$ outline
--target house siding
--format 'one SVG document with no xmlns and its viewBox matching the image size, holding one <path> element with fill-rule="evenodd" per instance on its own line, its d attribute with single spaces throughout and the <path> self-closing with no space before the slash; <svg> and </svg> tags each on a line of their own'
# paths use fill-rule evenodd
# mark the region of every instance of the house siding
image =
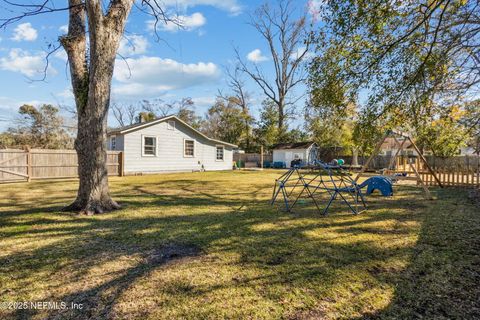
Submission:
<svg viewBox="0 0 480 320">
<path fill-rule="evenodd" d="M 116 146 L 114 150 L 117 151 L 123 151 L 124 147 L 124 136 L 120 134 L 113 134 L 115 135 L 110 135 L 108 138 L 108 144 L 107 149 L 109 150 L 113 150 L 112 147 L 112 137 L 115 136 L 116 142 Z"/>
<path fill-rule="evenodd" d="M 175 130 L 168 129 L 168 120 L 140 129 L 123 134 L 122 144 L 124 153 L 125 161 L 124 169 L 126 174 L 139 173 L 172 172 L 199 170 L 203 168 L 208 171 L 217 170 L 232 170 L 233 152 L 232 147 L 211 141 L 203 137 L 187 126 L 180 122 L 175 120 Z M 142 155 L 142 145 L 143 136 L 152 136 L 156 137 L 156 156 L 146 156 Z M 190 157 L 184 156 L 184 140 L 195 140 L 194 157 Z M 224 161 L 216 161 L 216 145 L 224 145 Z"/>
<path fill-rule="evenodd" d="M 290 166 L 290 162 L 294 159 L 294 154 L 297 153 L 301 155 L 302 160 L 307 161 L 308 155 L 308 150 L 310 149 L 276 149 L 278 150 L 273 150 L 273 162 L 283 162 L 285 163 L 287 168 L 291 167 Z M 292 158 L 288 161 L 287 162 L 286 155 L 287 152 L 291 152 L 292 156 Z"/>
</svg>

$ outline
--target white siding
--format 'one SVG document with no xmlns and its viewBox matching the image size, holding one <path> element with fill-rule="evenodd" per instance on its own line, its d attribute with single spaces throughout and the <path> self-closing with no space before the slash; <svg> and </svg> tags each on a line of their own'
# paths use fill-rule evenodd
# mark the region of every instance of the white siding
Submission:
<svg viewBox="0 0 480 320">
<path fill-rule="evenodd" d="M 115 152 L 116 151 L 123 151 L 124 145 L 124 139 L 123 135 L 117 134 L 115 135 L 109 135 L 108 137 L 107 146 L 107 150 L 112 150 L 112 137 L 115 136 L 116 142 Z"/>
<path fill-rule="evenodd" d="M 291 167 L 290 166 L 291 160 L 293 160 L 295 154 L 299 154 L 302 160 L 307 161 L 307 149 L 276 149 L 278 150 L 273 150 L 273 162 L 283 162 L 285 163 L 287 168 Z M 291 153 L 291 157 L 292 158 L 287 161 L 287 157 L 286 153 Z"/>
<path fill-rule="evenodd" d="M 151 126 L 124 134 L 125 170 L 126 173 L 133 173 L 140 172 L 147 173 L 177 171 L 185 171 L 200 170 L 203 164 L 204 169 L 208 171 L 215 170 L 232 170 L 233 154 L 232 147 L 228 146 L 224 146 L 224 161 L 216 161 L 216 145 L 220 145 L 207 139 L 206 139 L 191 129 L 179 122 L 175 120 L 175 130 L 168 130 L 168 121 L 164 121 Z M 142 140 L 144 135 L 157 137 L 157 156 L 142 156 Z M 184 139 L 195 140 L 195 153 L 194 157 L 188 157 L 184 156 Z"/>
</svg>

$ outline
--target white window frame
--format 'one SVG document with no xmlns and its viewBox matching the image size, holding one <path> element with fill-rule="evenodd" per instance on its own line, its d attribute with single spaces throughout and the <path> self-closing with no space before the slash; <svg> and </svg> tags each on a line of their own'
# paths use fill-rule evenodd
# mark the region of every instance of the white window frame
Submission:
<svg viewBox="0 0 480 320">
<path fill-rule="evenodd" d="M 196 150 L 196 144 L 194 139 L 184 139 L 183 142 L 183 156 L 186 158 L 195 158 Z M 193 155 L 187 155 L 186 152 L 186 142 L 188 141 L 192 141 L 193 143 Z"/>
<path fill-rule="evenodd" d="M 158 153 L 158 140 L 157 136 L 151 135 L 142 135 L 142 156 L 145 157 L 156 157 Z M 155 147 L 154 154 L 145 154 L 145 138 L 151 138 L 155 139 L 154 146 Z"/>
<path fill-rule="evenodd" d="M 222 145 L 216 145 L 215 148 L 215 161 L 224 162 L 225 160 L 225 147 Z M 222 159 L 218 159 L 218 154 L 218 150 L 216 149 L 221 148 L 222 148 Z"/>
<path fill-rule="evenodd" d="M 175 121 L 173 120 L 168 120 L 167 123 L 167 129 L 170 130 L 175 130 Z"/>
<path fill-rule="evenodd" d="M 112 135 L 110 138 L 110 150 L 116 150 L 116 135 Z"/>
</svg>

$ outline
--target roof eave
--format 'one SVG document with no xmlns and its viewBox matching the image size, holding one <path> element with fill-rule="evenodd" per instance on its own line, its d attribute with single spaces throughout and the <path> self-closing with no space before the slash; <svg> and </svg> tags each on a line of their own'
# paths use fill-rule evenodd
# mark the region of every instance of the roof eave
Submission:
<svg viewBox="0 0 480 320">
<path fill-rule="evenodd" d="M 144 124 L 140 124 L 137 126 L 123 130 L 112 131 L 107 133 L 108 134 L 124 134 L 129 133 L 129 132 L 138 130 L 145 127 L 151 126 L 156 124 L 173 118 L 186 126 L 192 130 L 206 139 L 213 142 L 233 147 L 234 148 L 238 148 L 238 146 L 237 145 L 226 142 L 219 140 L 213 139 L 207 136 L 176 116 L 174 115 L 170 115 L 172 116 L 167 116 Z"/>
</svg>

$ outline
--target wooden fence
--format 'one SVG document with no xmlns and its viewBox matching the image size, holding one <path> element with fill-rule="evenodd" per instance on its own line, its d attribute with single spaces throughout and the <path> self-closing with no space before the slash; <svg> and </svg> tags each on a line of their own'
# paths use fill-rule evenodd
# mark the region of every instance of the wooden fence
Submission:
<svg viewBox="0 0 480 320">
<path fill-rule="evenodd" d="M 78 168 L 76 151 L 72 150 L 56 150 L 34 149 L 21 150 L 17 149 L 0 150 L 0 183 L 6 182 L 25 181 L 36 179 L 69 178 L 78 177 L 77 168 Z M 114 151 L 107 151 L 107 166 L 109 176 L 123 176 L 122 152 Z"/>
<path fill-rule="evenodd" d="M 457 172 L 439 171 L 435 171 L 437 177 L 441 182 L 443 186 L 469 187 L 476 187 L 480 188 L 480 171 L 474 172 L 475 171 L 467 172 Z M 420 172 L 421 177 L 427 185 L 434 186 L 438 185 L 437 181 L 436 181 L 432 175 L 427 172 Z"/>
<path fill-rule="evenodd" d="M 261 165 L 261 154 L 259 153 L 234 153 L 233 156 L 233 161 L 237 162 L 240 166 L 251 167 L 260 167 Z M 273 158 L 272 154 L 265 154 L 264 152 L 263 157 L 263 161 L 266 162 L 264 161 L 272 162 Z"/>
<path fill-rule="evenodd" d="M 471 155 L 467 156 L 441 157 L 429 156 L 425 156 L 427 162 L 436 174 L 443 186 L 470 187 L 476 187 L 480 188 L 480 157 L 476 155 Z M 411 170 L 409 162 L 411 162 L 422 178 L 427 185 L 432 186 L 438 185 L 437 181 L 418 158 L 413 156 L 401 156 L 396 159 L 394 167 L 396 171 L 412 174 L 415 173 Z M 391 156 L 375 156 L 369 168 L 371 170 L 380 170 L 387 167 L 391 159 Z M 348 163 L 351 157 L 344 157 Z M 363 164 L 363 159 L 359 159 L 359 163 Z"/>
</svg>

